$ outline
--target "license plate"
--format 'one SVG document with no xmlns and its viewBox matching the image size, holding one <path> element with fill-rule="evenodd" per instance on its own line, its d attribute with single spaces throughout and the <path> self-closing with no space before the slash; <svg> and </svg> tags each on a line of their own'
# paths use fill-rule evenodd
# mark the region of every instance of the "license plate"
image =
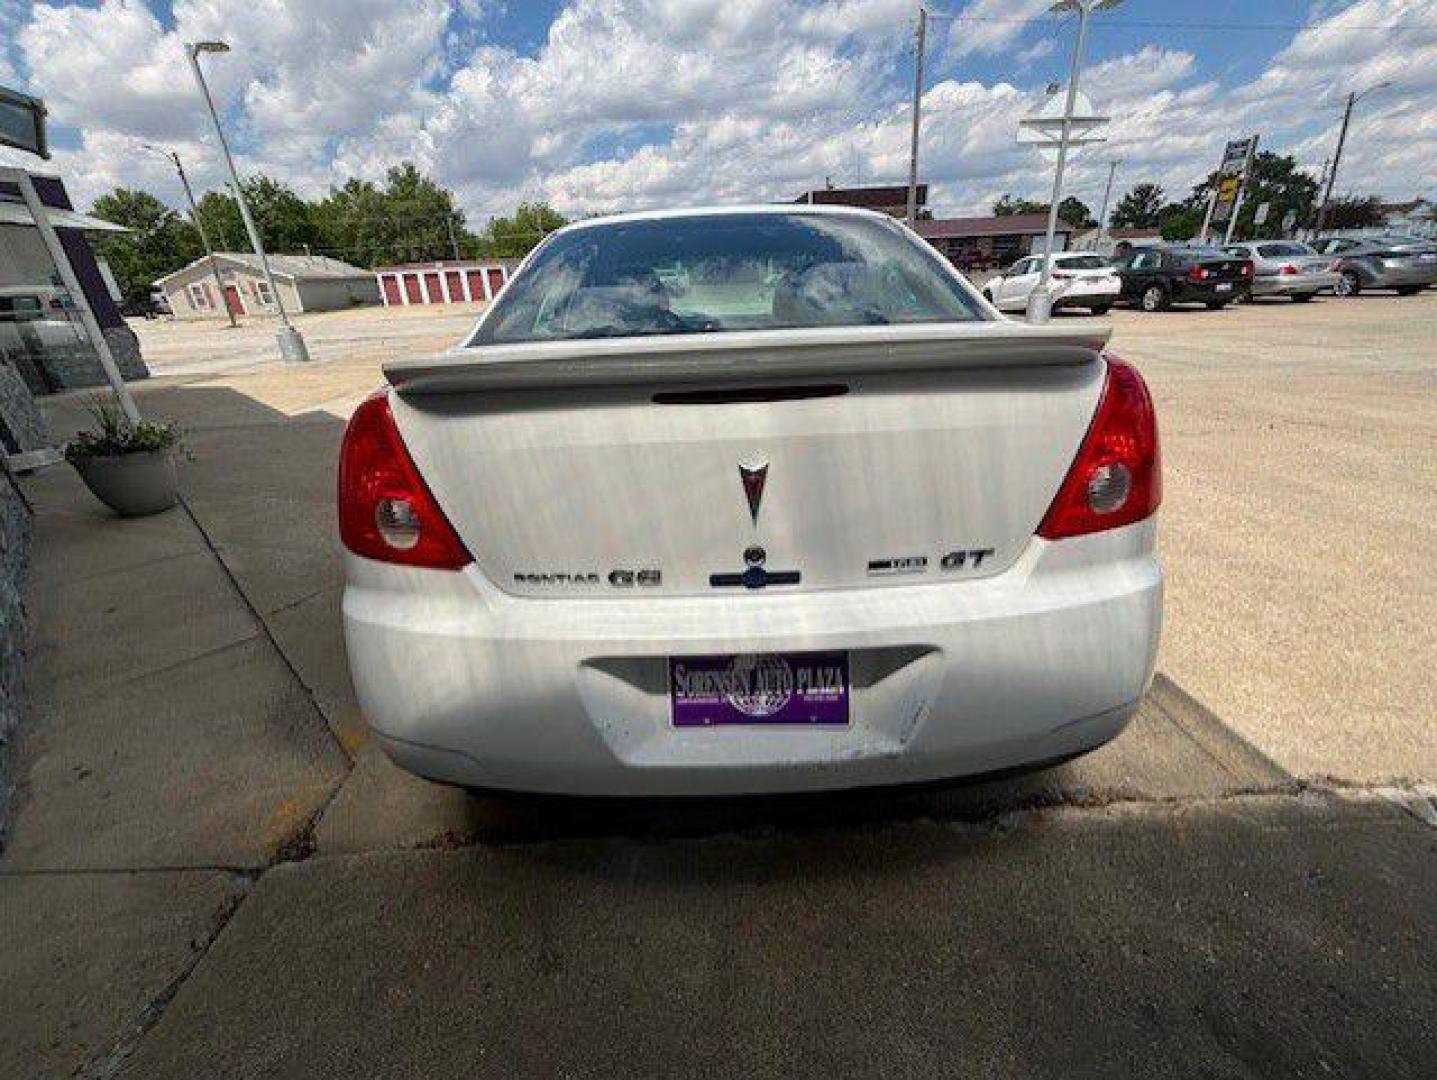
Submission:
<svg viewBox="0 0 1437 1080">
<path fill-rule="evenodd" d="M 1218 283 L 1215 287 L 1216 292 L 1226 292 L 1232 289 L 1232 283 Z"/>
<path fill-rule="evenodd" d="M 672 723 L 676 727 L 705 727 L 731 725 L 845 726 L 849 721 L 849 673 L 847 652 L 677 657 L 669 658 L 669 691 Z"/>
</svg>

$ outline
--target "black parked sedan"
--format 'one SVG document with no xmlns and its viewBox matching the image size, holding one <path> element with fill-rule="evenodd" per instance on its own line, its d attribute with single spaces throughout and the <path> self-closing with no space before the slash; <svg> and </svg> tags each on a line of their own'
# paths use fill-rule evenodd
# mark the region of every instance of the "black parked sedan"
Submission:
<svg viewBox="0 0 1437 1080">
<path fill-rule="evenodd" d="M 1137 303 L 1146 311 L 1161 311 L 1176 303 L 1202 303 L 1214 310 L 1250 294 L 1253 281 L 1253 262 L 1212 248 L 1171 246 L 1133 249 L 1117 265 L 1121 281 L 1121 299 Z"/>
</svg>

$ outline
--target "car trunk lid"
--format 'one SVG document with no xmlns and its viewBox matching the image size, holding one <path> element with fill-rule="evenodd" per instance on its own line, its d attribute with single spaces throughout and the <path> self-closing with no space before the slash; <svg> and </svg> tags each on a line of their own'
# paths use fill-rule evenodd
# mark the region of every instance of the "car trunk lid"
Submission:
<svg viewBox="0 0 1437 1080">
<path fill-rule="evenodd" d="M 416 464 L 483 573 L 504 590 L 523 596 L 697 595 L 759 586 L 800 591 L 986 577 L 1012 565 L 1027 547 L 1080 445 L 1102 392 L 1105 331 L 1004 323 L 748 332 L 485 347 L 387 366 L 396 423 Z"/>
</svg>

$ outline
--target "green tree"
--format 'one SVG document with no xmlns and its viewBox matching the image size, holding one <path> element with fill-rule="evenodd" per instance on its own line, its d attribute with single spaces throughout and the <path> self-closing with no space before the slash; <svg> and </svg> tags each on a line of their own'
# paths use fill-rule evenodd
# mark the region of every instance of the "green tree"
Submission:
<svg viewBox="0 0 1437 1080">
<path fill-rule="evenodd" d="M 1010 194 L 1003 194 L 994 204 L 992 210 L 994 216 L 1002 217 L 1023 214 L 1032 214 L 1047 213 L 1050 204 L 1027 199 Z"/>
<path fill-rule="evenodd" d="M 244 194 L 267 251 L 278 253 L 296 253 L 319 242 L 320 235 L 313 219 L 311 205 L 285 184 L 261 173 L 243 180 Z"/>
<path fill-rule="evenodd" d="M 522 203 L 511 217 L 491 217 L 485 232 L 478 238 L 481 251 L 490 257 L 517 258 L 526 254 L 542 240 L 544 236 L 567 224 L 567 219 L 544 203 Z"/>
<path fill-rule="evenodd" d="M 313 207 L 313 219 L 321 237 L 321 245 L 327 253 L 356 265 L 369 267 L 395 261 L 400 244 L 399 224 L 383 191 L 373 182 L 351 178 L 341 187 L 331 189 L 329 195 Z"/>
<path fill-rule="evenodd" d="M 1160 227 L 1165 200 L 1162 186 L 1152 183 L 1142 183 L 1137 185 L 1119 200 L 1112 214 L 1111 223 L 1112 228 L 1134 228 L 1151 229 Z"/>
<path fill-rule="evenodd" d="M 1324 229 L 1355 229 L 1376 227 L 1384 224 L 1385 216 L 1382 210 L 1382 199 L 1375 194 L 1363 197 L 1350 195 L 1342 198 L 1335 198 L 1329 204 Z"/>
<path fill-rule="evenodd" d="M 314 221 L 314 208 L 291 188 L 281 182 L 262 174 L 257 174 L 242 181 L 246 199 L 267 253 L 297 253 L 320 244 L 322 234 Z M 237 202 L 229 191 L 209 191 L 198 202 L 198 213 L 217 251 L 246 252 L 252 249 Z"/>
<path fill-rule="evenodd" d="M 1023 214 L 1048 214 L 1050 204 L 1019 197 L 1006 193 L 993 204 L 993 216 L 1002 217 Z M 1058 215 L 1061 220 L 1078 229 L 1090 228 L 1097 224 L 1088 206 L 1074 196 L 1068 196 L 1059 203 Z"/>
<path fill-rule="evenodd" d="M 414 163 L 406 161 L 388 170 L 383 193 L 386 207 L 395 227 L 392 257 L 396 259 L 419 260 L 435 260 L 453 256 L 457 252 L 462 257 L 475 255 L 475 238 L 466 231 L 464 214 L 457 207 L 452 193 L 421 172 Z"/>
<path fill-rule="evenodd" d="M 198 200 L 197 207 L 198 215 L 215 250 L 226 252 L 244 252 L 250 250 L 250 245 L 236 201 L 228 191 L 209 191 Z"/>
<path fill-rule="evenodd" d="M 1192 240 L 1200 231 L 1205 215 L 1205 205 L 1194 205 L 1190 200 L 1179 203 L 1169 203 L 1160 210 L 1158 226 L 1165 241 L 1174 242 Z"/>
<path fill-rule="evenodd" d="M 91 212 L 94 216 L 126 227 L 131 232 L 120 234 L 101 234 L 94 239 L 94 249 L 111 267 L 127 304 L 142 304 L 149 296 L 154 281 L 198 258 L 203 251 L 198 234 L 191 224 L 148 192 L 132 189 L 119 188 L 95 200 Z"/>
<path fill-rule="evenodd" d="M 1296 211 L 1298 221 L 1305 222 L 1314 219 L 1318 193 L 1318 182 L 1299 168 L 1295 158 L 1264 151 L 1256 155 L 1248 177 L 1233 236 L 1242 239 L 1272 239 L 1282 236 L 1282 218 L 1290 211 Z M 1190 202 L 1205 208 L 1218 180 L 1218 174 L 1215 170 L 1194 188 Z M 1256 210 L 1264 203 L 1270 206 L 1263 225 L 1255 225 Z"/>
<path fill-rule="evenodd" d="M 1098 224 L 1089 207 L 1075 196 L 1068 196 L 1061 201 L 1058 206 L 1058 217 L 1078 229 L 1085 229 L 1094 227 Z M 1047 211 L 1046 205 L 1043 212 Z"/>
</svg>

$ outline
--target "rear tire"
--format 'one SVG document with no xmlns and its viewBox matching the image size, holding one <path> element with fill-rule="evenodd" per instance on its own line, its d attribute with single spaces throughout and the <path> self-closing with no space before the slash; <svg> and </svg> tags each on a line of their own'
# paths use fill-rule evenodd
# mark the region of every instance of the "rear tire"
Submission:
<svg viewBox="0 0 1437 1080">
<path fill-rule="evenodd" d="M 1302 293 L 1298 294 L 1293 294 L 1290 299 L 1295 303 L 1305 303 L 1311 301 L 1315 295 L 1314 293 Z"/>
<path fill-rule="evenodd" d="M 1339 280 L 1335 287 L 1335 294 L 1340 297 L 1355 297 L 1361 292 L 1361 282 L 1357 274 L 1351 270 L 1345 270 L 1340 273 Z"/>
<path fill-rule="evenodd" d="M 1422 286 L 1405 286 L 1395 289 L 1398 296 L 1408 296 L 1415 295 L 1421 291 Z"/>
<path fill-rule="evenodd" d="M 1152 285 L 1143 292 L 1141 298 L 1142 309 L 1147 312 L 1158 312 L 1167 310 L 1171 302 L 1168 291 L 1159 285 Z"/>
<path fill-rule="evenodd" d="M 1208 301 L 1204 304 L 1209 310 L 1214 311 L 1220 310 L 1226 306 L 1228 302 L 1226 301 Z"/>
<path fill-rule="evenodd" d="M 1093 305 L 1090 309 L 1091 314 L 1097 317 L 1101 317 L 1107 314 L 1112 309 L 1110 304 Z"/>
</svg>

